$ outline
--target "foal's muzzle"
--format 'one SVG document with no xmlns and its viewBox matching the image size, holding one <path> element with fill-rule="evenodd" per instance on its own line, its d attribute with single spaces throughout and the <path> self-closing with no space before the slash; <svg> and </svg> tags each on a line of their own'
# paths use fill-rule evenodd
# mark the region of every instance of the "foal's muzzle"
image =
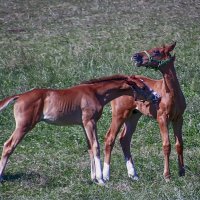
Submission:
<svg viewBox="0 0 200 200">
<path fill-rule="evenodd" d="M 153 91 L 152 90 L 152 94 L 150 98 L 151 98 L 152 103 L 156 104 L 160 101 L 161 97 L 157 92 Z"/>
<path fill-rule="evenodd" d="M 133 91 L 135 98 L 135 100 L 138 100 L 140 99 L 142 101 L 148 101 L 154 104 L 156 104 L 160 101 L 161 97 L 157 92 L 147 86 L 145 86 L 149 89 L 147 90 L 149 91 L 139 90 L 133 87 L 131 87 Z M 143 100 L 139 98 L 139 99 L 138 98 L 138 94 L 142 96 L 144 98 Z"/>
<path fill-rule="evenodd" d="M 139 54 L 137 53 L 135 54 L 131 57 L 132 63 L 133 61 L 138 68 L 143 62 L 143 57 Z"/>
</svg>

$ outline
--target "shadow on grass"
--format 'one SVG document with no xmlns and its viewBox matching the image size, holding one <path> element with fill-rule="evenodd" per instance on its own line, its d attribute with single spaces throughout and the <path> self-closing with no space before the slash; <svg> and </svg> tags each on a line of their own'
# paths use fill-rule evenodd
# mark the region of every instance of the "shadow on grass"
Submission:
<svg viewBox="0 0 200 200">
<path fill-rule="evenodd" d="M 17 172 L 15 173 L 6 173 L 3 177 L 3 181 L 1 182 L 2 184 L 6 183 L 10 184 L 9 183 L 19 184 L 20 183 L 27 186 L 30 186 L 34 185 L 34 187 L 40 186 L 41 187 L 55 188 L 58 187 L 66 187 L 70 184 L 71 178 L 66 175 L 65 175 L 66 177 L 61 176 L 61 177 L 44 175 L 41 174 L 36 172 L 31 172 L 25 173 L 21 172 Z M 81 183 L 81 184 L 88 185 L 92 185 L 95 183 L 89 179 L 84 179 Z"/>
<path fill-rule="evenodd" d="M 9 182 L 13 182 L 21 180 L 22 181 L 30 181 L 30 180 L 34 182 L 41 179 L 41 175 L 40 174 L 36 172 L 32 172 L 28 173 L 18 172 L 19 173 L 11 174 L 7 173 L 7 174 L 3 176 L 3 183 L 4 181 Z"/>
<path fill-rule="evenodd" d="M 24 173 L 17 173 L 15 174 L 8 174 L 3 176 L 3 181 L 15 182 L 13 181 L 17 180 L 21 179 L 21 178 L 26 176 L 26 174 Z"/>
</svg>

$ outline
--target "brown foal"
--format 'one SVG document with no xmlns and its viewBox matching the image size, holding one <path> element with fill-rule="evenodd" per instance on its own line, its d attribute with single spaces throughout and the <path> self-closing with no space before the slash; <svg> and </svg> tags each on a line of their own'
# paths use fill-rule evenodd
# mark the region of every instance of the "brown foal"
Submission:
<svg viewBox="0 0 200 200">
<path fill-rule="evenodd" d="M 111 152 L 118 132 L 123 124 L 124 124 L 123 128 L 120 134 L 120 143 L 125 157 L 128 174 L 128 176 L 134 180 L 138 180 L 138 176 L 134 166 L 134 162 L 131 155 L 130 149 L 131 137 L 136 128 L 138 121 L 142 114 L 152 117 L 157 120 L 160 130 L 164 156 L 164 177 L 167 182 L 170 178 L 169 159 L 171 148 L 168 129 L 169 122 L 172 123 L 175 139 L 175 144 L 178 157 L 179 175 L 183 176 L 185 173 L 183 158 L 183 145 L 182 134 L 183 114 L 186 107 L 185 99 L 180 87 L 175 71 L 174 64 L 175 56 L 171 56 L 170 53 L 175 47 L 176 43 L 172 44 L 134 54 L 132 59 L 138 67 L 143 66 L 159 70 L 163 74 L 163 79 L 159 80 L 155 80 L 142 76 L 135 76 L 141 79 L 151 88 L 158 93 L 161 97 L 159 104 L 156 105 L 148 102 L 135 101 L 134 99 L 127 96 L 122 96 L 116 99 L 111 102 L 112 110 L 112 122 L 105 138 L 105 156 L 103 174 L 104 180 L 109 180 L 110 172 L 110 166 Z"/>
<path fill-rule="evenodd" d="M 41 121 L 56 125 L 66 125 L 75 124 L 82 125 L 84 129 L 88 145 L 88 149 L 91 161 L 91 178 L 99 184 L 103 185 L 102 173 L 100 159 L 100 149 L 97 136 L 96 124 L 102 113 L 103 106 L 115 98 L 125 95 L 139 99 L 150 101 L 156 101 L 157 97 L 154 92 L 139 79 L 134 76 L 116 75 L 114 76 L 92 80 L 70 88 L 61 90 L 47 89 L 35 89 L 22 94 L 12 96 L 0 101 L 0 111 L 13 102 L 16 101 L 14 108 L 14 115 L 16 123 L 16 127 L 10 138 L 4 143 L 2 155 L 0 162 L 0 179 L 2 180 L 4 170 L 6 166 L 9 157 L 13 152 L 16 147 L 24 137 L 26 133 L 33 129 L 36 124 Z"/>
</svg>

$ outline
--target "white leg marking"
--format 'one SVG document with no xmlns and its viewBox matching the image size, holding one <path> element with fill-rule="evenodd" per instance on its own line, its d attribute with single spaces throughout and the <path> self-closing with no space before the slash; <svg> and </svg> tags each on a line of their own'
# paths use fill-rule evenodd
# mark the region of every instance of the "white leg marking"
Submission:
<svg viewBox="0 0 200 200">
<path fill-rule="evenodd" d="M 126 165 L 128 173 L 128 175 L 131 179 L 136 180 L 138 180 L 138 176 L 135 168 L 133 163 L 129 160 L 126 160 Z"/>
<path fill-rule="evenodd" d="M 91 161 L 91 179 L 94 180 L 95 180 L 96 176 L 95 166 L 95 162 L 93 158 Z"/>
<path fill-rule="evenodd" d="M 102 179 L 102 173 L 100 159 L 99 158 L 95 156 L 94 158 L 95 162 L 96 174 L 96 178 L 98 179 Z"/>
<path fill-rule="evenodd" d="M 96 178 L 97 180 L 99 185 L 105 185 L 105 184 L 102 178 L 102 174 L 101 165 L 100 158 L 96 156 L 94 158 L 95 162 L 96 174 Z"/>
<path fill-rule="evenodd" d="M 104 162 L 103 173 L 103 178 L 105 181 L 109 181 L 110 175 L 110 165 Z"/>
</svg>

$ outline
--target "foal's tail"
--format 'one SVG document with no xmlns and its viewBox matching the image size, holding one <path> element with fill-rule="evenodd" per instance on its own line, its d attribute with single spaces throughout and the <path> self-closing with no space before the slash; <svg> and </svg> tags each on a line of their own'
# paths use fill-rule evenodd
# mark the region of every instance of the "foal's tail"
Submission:
<svg viewBox="0 0 200 200">
<path fill-rule="evenodd" d="M 1 101 L 0 102 L 0 112 L 4 109 L 10 104 L 12 103 L 19 98 L 19 95 L 13 95 L 15 96 L 8 97 Z"/>
</svg>

